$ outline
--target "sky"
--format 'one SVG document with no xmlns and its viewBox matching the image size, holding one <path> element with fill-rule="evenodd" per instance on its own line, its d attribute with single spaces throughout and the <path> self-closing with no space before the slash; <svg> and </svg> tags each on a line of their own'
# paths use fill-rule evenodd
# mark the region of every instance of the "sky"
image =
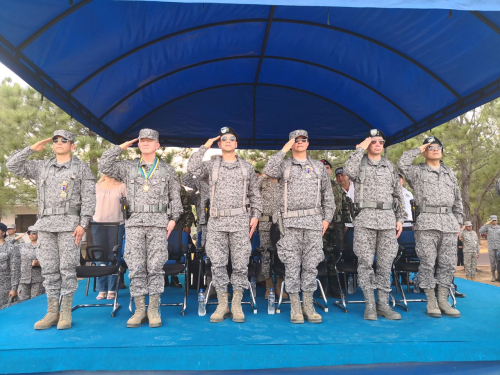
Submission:
<svg viewBox="0 0 500 375">
<path fill-rule="evenodd" d="M 11 70 L 1 63 L 0 64 L 0 83 L 4 78 L 8 77 L 12 78 L 12 79 L 14 83 L 18 83 L 23 86 L 27 86 L 27 84 L 13 72 Z"/>
</svg>

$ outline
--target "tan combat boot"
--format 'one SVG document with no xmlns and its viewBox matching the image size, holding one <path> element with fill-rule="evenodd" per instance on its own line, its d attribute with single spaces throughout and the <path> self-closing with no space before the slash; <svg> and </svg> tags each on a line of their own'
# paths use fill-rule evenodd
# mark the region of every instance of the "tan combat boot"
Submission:
<svg viewBox="0 0 500 375">
<path fill-rule="evenodd" d="M 127 321 L 127 327 L 130 328 L 135 328 L 140 327 L 141 324 L 146 321 L 147 317 L 145 303 L 145 296 L 136 296 L 138 297 L 134 297 L 135 305 L 135 311 L 131 318 Z"/>
<path fill-rule="evenodd" d="M 269 291 L 270 293 L 270 288 L 274 288 L 274 286 L 272 278 L 266 278 L 265 280 L 266 286 L 265 299 L 268 299 Z"/>
<path fill-rule="evenodd" d="M 364 319 L 367 320 L 378 320 L 377 317 L 377 313 L 375 300 L 374 291 L 370 289 L 371 290 L 363 290 L 363 292 L 365 300 L 365 306 Z"/>
<path fill-rule="evenodd" d="M 216 311 L 211 315 L 210 320 L 211 323 L 216 323 L 221 322 L 225 319 L 230 317 L 230 313 L 228 303 L 228 293 L 226 292 L 217 292 L 218 304 Z"/>
<path fill-rule="evenodd" d="M 240 323 L 246 322 L 245 321 L 245 316 L 243 312 L 241 303 L 243 295 L 243 291 L 241 290 L 234 290 L 233 292 L 233 296 L 231 306 L 231 313 L 233 322 Z"/>
<path fill-rule="evenodd" d="M 59 318 L 59 297 L 49 297 L 48 295 L 47 300 L 48 307 L 46 315 L 40 320 L 35 323 L 34 328 L 36 330 L 42 330 L 47 329 L 53 326 L 58 324 Z"/>
<path fill-rule="evenodd" d="M 427 306 L 426 311 L 427 311 L 427 315 L 431 317 L 441 318 L 441 311 L 438 306 L 434 289 L 424 289 L 424 291 L 426 295 L 427 302 Z"/>
<path fill-rule="evenodd" d="M 149 321 L 149 327 L 153 328 L 160 327 L 162 324 L 159 308 L 160 308 L 160 296 L 158 295 L 150 295 L 149 298 L 149 304 L 147 312 L 147 316 Z"/>
<path fill-rule="evenodd" d="M 438 287 L 438 304 L 439 308 L 444 315 L 457 318 L 460 317 L 460 312 L 456 309 L 450 306 L 450 305 L 447 300 L 448 294 L 449 294 L 449 290 L 445 288 L 441 287 Z"/>
<path fill-rule="evenodd" d="M 389 293 L 381 290 L 377 290 L 378 296 L 378 300 L 376 304 L 376 311 L 378 316 L 382 316 L 390 320 L 399 320 L 401 319 L 401 315 L 393 310 L 388 304 L 389 300 Z"/>
<path fill-rule="evenodd" d="M 59 320 L 57 326 L 57 330 L 62 330 L 70 328 L 72 324 L 72 310 L 73 294 L 69 295 L 66 295 L 62 297 L 61 309 Z"/>
<path fill-rule="evenodd" d="M 291 308 L 291 322 L 296 324 L 300 324 L 304 323 L 304 317 L 302 311 L 301 303 L 300 301 L 300 297 L 298 293 L 289 293 Z"/>
<path fill-rule="evenodd" d="M 281 291 L 281 287 L 284 281 L 284 278 L 282 277 L 278 277 L 276 280 L 276 289 L 275 287 L 276 299 L 278 299 L 279 301 Z M 285 290 L 283 290 L 283 295 L 282 299 L 288 299 L 289 297 Z"/>
<path fill-rule="evenodd" d="M 303 316 L 309 321 L 307 322 L 316 323 L 322 323 L 322 316 L 315 312 L 313 301 L 313 292 L 302 292 L 303 300 L 303 304 L 302 308 Z"/>
</svg>

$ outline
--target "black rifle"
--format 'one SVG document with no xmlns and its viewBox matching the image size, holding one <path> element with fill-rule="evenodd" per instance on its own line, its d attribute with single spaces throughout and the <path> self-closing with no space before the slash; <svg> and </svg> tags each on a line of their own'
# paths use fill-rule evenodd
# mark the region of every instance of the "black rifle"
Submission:
<svg viewBox="0 0 500 375">
<path fill-rule="evenodd" d="M 354 207 L 354 204 L 351 198 L 347 196 L 346 195 L 346 199 L 345 197 L 352 219 L 353 219 L 356 217 L 359 212 L 356 211 Z"/>
<path fill-rule="evenodd" d="M 120 208 L 122 212 L 124 220 L 125 220 L 129 219 L 131 214 L 130 215 L 129 205 L 126 197 L 121 197 L 120 200 Z"/>
</svg>

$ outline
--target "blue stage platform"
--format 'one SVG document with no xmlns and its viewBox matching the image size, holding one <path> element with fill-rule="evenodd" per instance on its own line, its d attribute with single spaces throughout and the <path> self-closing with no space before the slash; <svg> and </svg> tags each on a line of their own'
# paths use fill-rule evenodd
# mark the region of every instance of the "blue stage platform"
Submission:
<svg viewBox="0 0 500 375">
<path fill-rule="evenodd" d="M 244 306 L 247 322 L 240 325 L 227 320 L 219 324 L 209 324 L 209 315 L 216 307 L 209 305 L 207 316 L 197 316 L 197 301 L 194 292 L 189 296 L 187 314 L 181 317 L 179 307 L 162 307 L 162 315 L 164 326 L 151 330 L 146 324 L 137 329 L 126 329 L 126 321 L 130 315 L 128 311 L 128 289 L 120 292 L 119 300 L 122 305 L 115 318 L 110 317 L 110 307 L 77 309 L 73 315 L 73 328 L 61 332 L 54 328 L 44 331 L 33 331 L 33 323 L 45 313 L 46 302 L 43 296 L 0 311 L 0 374 L 80 371 L 119 371 L 123 374 L 139 371 L 163 371 L 172 370 L 186 375 L 195 371 L 234 370 L 230 373 L 264 373 L 272 369 L 279 374 L 304 373 L 322 374 L 346 372 L 356 374 L 375 373 L 394 374 L 403 371 L 407 374 L 428 373 L 500 374 L 500 288 L 457 279 L 458 289 L 468 297 L 457 301 L 462 315 L 460 319 L 447 318 L 435 319 L 425 316 L 425 303 L 411 303 L 409 313 L 399 310 L 404 318 L 400 321 L 389 321 L 382 318 L 374 322 L 362 320 L 364 304 L 349 305 L 349 313 L 345 314 L 329 300 L 329 313 L 321 312 L 325 323 L 294 325 L 289 322 L 289 307 L 285 305 L 281 314 L 268 315 L 262 288 L 258 289 L 258 314 L 252 314 L 249 306 Z M 84 285 L 81 281 L 75 299 L 75 303 L 95 302 L 95 295 L 84 297 Z M 163 296 L 163 302 L 181 298 L 182 290 L 168 287 Z"/>
</svg>

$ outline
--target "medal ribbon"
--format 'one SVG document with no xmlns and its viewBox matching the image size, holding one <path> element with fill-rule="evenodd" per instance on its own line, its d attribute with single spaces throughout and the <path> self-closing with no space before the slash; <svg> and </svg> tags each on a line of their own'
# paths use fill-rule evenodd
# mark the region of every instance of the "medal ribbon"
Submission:
<svg viewBox="0 0 500 375">
<path fill-rule="evenodd" d="M 146 181 L 150 179 L 155 172 L 158 166 L 158 163 L 159 159 L 157 158 L 155 158 L 154 163 L 152 167 L 148 173 L 146 174 L 144 167 L 141 164 L 140 167 L 140 172 Z M 142 164 L 142 159 L 141 157 L 140 163 Z"/>
</svg>

